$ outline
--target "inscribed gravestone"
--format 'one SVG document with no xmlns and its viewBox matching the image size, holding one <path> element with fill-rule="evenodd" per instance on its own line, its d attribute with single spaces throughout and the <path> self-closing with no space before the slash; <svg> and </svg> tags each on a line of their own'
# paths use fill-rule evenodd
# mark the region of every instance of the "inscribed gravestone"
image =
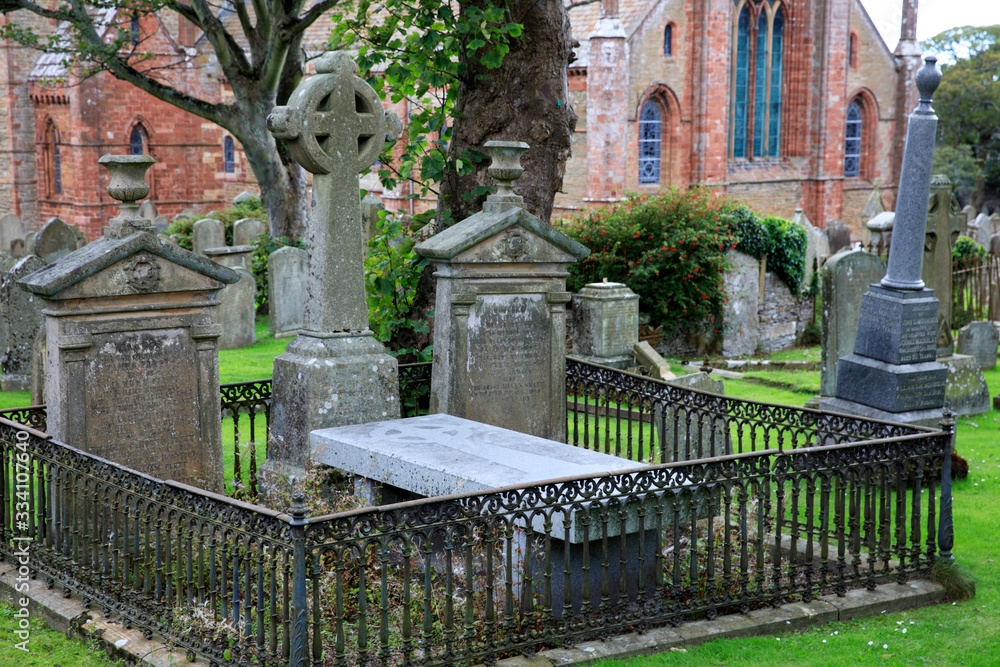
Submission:
<svg viewBox="0 0 1000 667">
<path fill-rule="evenodd" d="M 40 257 L 47 263 L 51 263 L 77 249 L 78 245 L 78 240 L 76 235 L 69 225 L 57 218 L 53 217 L 49 219 L 35 235 L 34 240 L 33 252 Z"/>
<path fill-rule="evenodd" d="M 252 345 L 256 342 L 255 325 L 255 281 L 251 272 L 239 267 L 236 271 L 240 276 L 240 281 L 226 286 L 220 293 L 217 318 L 222 331 L 218 341 L 219 350 L 236 349 Z"/>
<path fill-rule="evenodd" d="M 151 221 L 155 221 L 158 216 L 157 208 L 154 201 L 146 199 L 140 207 L 139 215 Z"/>
<path fill-rule="evenodd" d="M 225 226 L 221 221 L 210 218 L 205 218 L 194 223 L 192 230 L 192 243 L 193 251 L 198 254 L 205 254 L 205 251 L 209 249 L 225 247 Z"/>
<path fill-rule="evenodd" d="M 276 339 L 295 335 L 302 329 L 306 294 L 306 279 L 308 271 L 308 252 L 304 249 L 286 245 L 270 254 L 268 260 L 268 291 L 269 329 Z"/>
<path fill-rule="evenodd" d="M 573 354 L 583 356 L 594 362 L 619 368 L 626 368 L 632 364 L 632 350 L 638 339 L 638 313 L 639 297 L 624 284 L 605 282 L 587 285 L 573 296 Z"/>
<path fill-rule="evenodd" d="M 565 304 L 571 299 L 565 288 L 565 267 L 590 253 L 587 249 L 523 209 L 523 199 L 514 193 L 512 183 L 522 172 L 518 159 L 529 146 L 520 142 L 488 142 L 484 145 L 494 159 L 488 171 L 498 182 L 498 191 L 488 197 L 482 211 L 417 244 L 413 250 L 436 264 L 438 275 L 431 398 L 431 412 L 441 412 L 550 439 L 563 440 L 566 428 L 565 403 Z"/>
<path fill-rule="evenodd" d="M 849 228 L 840 220 L 831 220 L 827 225 L 827 236 L 829 240 L 829 253 L 834 254 L 844 249 L 849 249 L 851 245 L 851 237 Z"/>
<path fill-rule="evenodd" d="M 862 296 L 872 283 L 877 283 L 885 274 L 885 264 L 879 257 L 862 251 L 845 251 L 834 255 L 824 264 L 822 284 L 822 300 L 821 396 L 835 396 L 837 377 L 837 366 L 839 358 L 852 353 L 859 319 Z"/>
<path fill-rule="evenodd" d="M 331 52 L 316 60 L 316 74 L 303 81 L 290 95 L 287 106 L 276 107 L 266 121 L 272 134 L 285 142 L 296 161 L 313 174 L 313 192 L 316 202 L 306 238 L 309 250 L 307 290 L 303 329 L 282 355 L 275 360 L 268 460 L 262 473 L 266 478 L 300 474 L 309 458 L 309 433 L 316 429 L 395 418 L 399 416 L 398 363 L 373 336 L 369 326 L 364 280 L 364 253 L 361 224 L 359 174 L 376 161 L 386 142 L 398 139 L 402 127 L 398 117 L 385 111 L 376 92 L 357 73 L 357 66 L 346 52 Z"/>
<path fill-rule="evenodd" d="M 105 156 L 99 161 L 111 171 L 109 194 L 122 202 L 120 215 L 111 219 L 103 237 L 20 280 L 21 286 L 46 300 L 47 358 L 47 430 L 56 440 L 163 479 L 172 479 L 221 493 L 223 480 L 217 346 L 220 331 L 215 319 L 215 293 L 238 278 L 233 271 L 157 238 L 150 222 L 138 215 L 138 206 L 131 197 L 144 196 L 148 191 L 141 178 L 153 159 L 148 156 Z"/>
<path fill-rule="evenodd" d="M 43 321 L 42 310 L 45 302 L 39 296 L 23 290 L 18 283 L 20 279 L 45 266 L 46 262 L 33 254 L 20 259 L 0 281 L 0 375 L 0 383 L 3 391 L 24 391 L 30 389 L 32 373 L 32 348 L 36 334 Z"/>
<path fill-rule="evenodd" d="M 725 277 L 725 285 L 726 293 L 729 297 L 723 307 L 722 356 L 740 356 L 753 354 L 757 349 L 759 333 L 758 300 L 760 291 L 760 266 L 757 259 L 740 252 L 731 249 L 728 253 L 731 268 Z"/>
<path fill-rule="evenodd" d="M 1000 339 L 997 328 L 993 323 L 980 321 L 967 324 L 959 330 L 957 353 L 972 356 L 977 362 L 982 370 L 991 370 L 996 367 L 998 346 Z"/>
<path fill-rule="evenodd" d="M 260 220 L 249 218 L 243 218 L 235 222 L 233 228 L 234 242 L 234 246 L 253 245 L 259 235 L 267 233 L 268 229 L 266 224 Z"/>
<path fill-rule="evenodd" d="M 0 253 L 7 253 L 14 254 L 12 246 L 15 240 L 22 242 L 21 249 L 23 255 L 23 238 L 25 233 L 21 219 L 17 215 L 9 214 L 0 218 Z"/>
</svg>

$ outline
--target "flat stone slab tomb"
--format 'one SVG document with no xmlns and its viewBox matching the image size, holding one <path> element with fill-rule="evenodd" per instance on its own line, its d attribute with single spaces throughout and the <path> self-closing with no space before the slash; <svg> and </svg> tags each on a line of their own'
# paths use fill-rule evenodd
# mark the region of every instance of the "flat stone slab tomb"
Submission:
<svg viewBox="0 0 1000 667">
<path fill-rule="evenodd" d="M 492 489 L 561 478 L 630 470 L 642 467 L 637 462 L 445 414 L 438 414 L 315 430 L 311 434 L 312 461 L 354 474 L 356 491 L 384 504 L 405 500 Z M 600 603 L 602 545 L 601 500 L 584 503 L 591 513 L 590 534 L 585 536 L 578 510 L 571 518 L 569 545 L 556 536 L 565 534 L 560 513 L 553 513 L 552 562 L 563 563 L 565 549 L 569 548 L 574 613 L 579 611 L 582 598 L 583 538 L 589 542 L 592 604 Z M 626 578 L 631 599 L 637 594 L 639 575 L 639 543 L 641 534 L 646 566 L 646 582 L 653 582 L 655 550 L 659 543 L 654 525 L 655 513 L 649 506 L 644 527 L 640 528 L 637 503 L 631 502 L 626 520 Z M 616 507 L 608 524 L 608 558 L 611 601 L 617 600 L 620 575 L 620 524 Z M 529 565 L 534 573 L 531 580 L 544 580 L 540 563 L 513 563 L 518 578 Z M 552 576 L 554 601 L 563 597 L 563 576 Z M 542 516 L 532 520 L 532 529 L 542 533 Z M 646 501 L 651 506 L 657 499 L 652 492 Z M 561 614 L 560 604 L 555 605 L 554 614 Z M 520 540 L 524 541 L 523 522 Z"/>
</svg>

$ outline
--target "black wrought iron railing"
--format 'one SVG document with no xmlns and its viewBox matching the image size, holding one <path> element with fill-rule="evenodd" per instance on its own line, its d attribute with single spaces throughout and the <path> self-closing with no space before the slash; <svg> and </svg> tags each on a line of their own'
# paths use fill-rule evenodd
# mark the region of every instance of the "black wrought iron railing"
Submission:
<svg viewBox="0 0 1000 667">
<path fill-rule="evenodd" d="M 641 466 L 630 470 L 422 500 L 311 518 L 299 499 L 287 514 L 150 477 L 64 445 L 23 424 L 0 417 L 0 552 L 12 559 L 26 547 L 33 572 L 109 613 L 222 665 L 446 665 L 479 663 L 637 628 L 671 624 L 796 600 L 925 575 L 936 559 L 952 554 L 950 467 L 954 420 L 946 418 L 940 430 L 909 427 L 704 394 L 568 359 L 570 442 L 644 460 L 697 459 Z M 230 412 L 268 416 L 265 384 L 236 387 L 226 394 Z M 39 411 L 6 412 L 26 422 Z"/>
</svg>

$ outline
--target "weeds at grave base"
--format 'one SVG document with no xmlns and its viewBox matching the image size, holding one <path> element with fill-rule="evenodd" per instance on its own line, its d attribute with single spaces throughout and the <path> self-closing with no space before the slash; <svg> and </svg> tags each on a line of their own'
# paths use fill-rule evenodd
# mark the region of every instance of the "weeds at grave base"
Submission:
<svg viewBox="0 0 1000 667">
<path fill-rule="evenodd" d="M 976 580 L 965 567 L 957 563 L 938 560 L 932 567 L 931 572 L 932 579 L 945 588 L 946 597 L 949 601 L 962 600 L 968 600 L 976 595 Z"/>
</svg>

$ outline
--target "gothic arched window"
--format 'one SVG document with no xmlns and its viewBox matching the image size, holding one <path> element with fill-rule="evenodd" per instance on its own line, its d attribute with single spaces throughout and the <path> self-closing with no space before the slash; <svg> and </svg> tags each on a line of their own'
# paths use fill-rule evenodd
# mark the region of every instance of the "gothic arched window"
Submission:
<svg viewBox="0 0 1000 667">
<path fill-rule="evenodd" d="M 863 127 L 862 120 L 862 110 L 857 98 L 850 103 L 847 110 L 846 119 L 845 144 L 844 177 L 858 177 L 860 173 L 862 134 Z"/>
<path fill-rule="evenodd" d="M 224 169 L 225 173 L 235 173 L 235 152 L 234 141 L 231 136 L 226 136 L 224 139 Z"/>
<path fill-rule="evenodd" d="M 660 178 L 662 123 L 662 118 L 660 108 L 656 102 L 649 100 L 642 106 L 639 123 L 638 162 L 638 184 L 660 184 Z"/>
<path fill-rule="evenodd" d="M 61 168 L 60 141 L 58 127 L 54 121 L 49 120 L 46 129 L 44 148 L 45 158 L 44 163 L 46 167 L 47 174 L 48 196 L 62 195 Z"/>
<path fill-rule="evenodd" d="M 664 57 L 668 57 L 672 56 L 672 26 L 669 24 L 667 24 L 664 29 L 663 53 Z"/>
<path fill-rule="evenodd" d="M 142 155 L 146 153 L 146 149 L 148 146 L 148 139 L 146 133 L 140 124 L 136 124 L 133 128 L 130 134 L 129 142 L 131 155 Z"/>
<path fill-rule="evenodd" d="M 758 157 L 777 157 L 780 151 L 783 61 L 785 16 L 780 2 L 762 3 L 756 9 L 756 20 L 752 19 L 754 8 L 749 0 L 745 0 L 740 7 L 737 17 L 734 44 L 732 102 L 730 128 L 733 158 Z M 752 132 L 748 129 L 750 108 L 753 109 Z"/>
</svg>

